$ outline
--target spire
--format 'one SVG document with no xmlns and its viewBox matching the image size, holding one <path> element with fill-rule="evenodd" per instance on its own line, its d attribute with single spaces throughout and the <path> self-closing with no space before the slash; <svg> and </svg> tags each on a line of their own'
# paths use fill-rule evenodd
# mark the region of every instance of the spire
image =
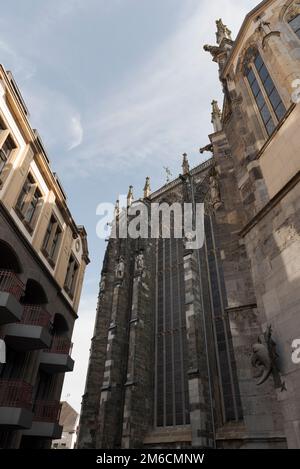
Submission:
<svg viewBox="0 0 300 469">
<path fill-rule="evenodd" d="M 185 152 L 183 155 L 182 170 L 183 168 L 183 175 L 189 174 L 190 170 L 189 164 L 188 160 L 187 155 Z"/>
<path fill-rule="evenodd" d="M 214 127 L 214 131 L 217 132 L 221 131 L 222 130 L 221 113 L 220 109 L 216 100 L 212 101 L 212 121 L 211 121 Z"/>
<path fill-rule="evenodd" d="M 131 184 L 129 187 L 127 198 L 127 205 L 129 208 L 132 204 L 134 198 L 133 191 L 133 187 Z"/>
<path fill-rule="evenodd" d="M 222 43 L 223 39 L 227 39 L 231 41 L 232 41 L 232 37 L 231 34 L 232 34 L 228 27 L 223 23 L 222 19 L 220 19 L 216 21 L 217 29 L 216 38 L 217 36 L 217 42 L 219 46 Z"/>
<path fill-rule="evenodd" d="M 150 182 L 150 177 L 146 177 L 146 180 L 144 188 L 144 198 L 145 198 L 149 197 L 151 193 Z"/>
</svg>

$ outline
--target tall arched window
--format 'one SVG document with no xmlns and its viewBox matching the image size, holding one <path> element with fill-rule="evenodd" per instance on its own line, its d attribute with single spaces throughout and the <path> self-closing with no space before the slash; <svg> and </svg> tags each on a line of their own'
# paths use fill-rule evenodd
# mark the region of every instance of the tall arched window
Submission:
<svg viewBox="0 0 300 469">
<path fill-rule="evenodd" d="M 288 22 L 291 27 L 297 36 L 300 38 L 300 14 L 295 15 L 292 19 L 288 20 Z"/>
<path fill-rule="evenodd" d="M 250 63 L 248 63 L 245 73 L 257 105 L 268 135 L 272 134 L 277 125 L 283 118 L 286 112 L 286 109 L 270 75 L 265 65 L 261 56 L 258 51 L 256 51 Z"/>
</svg>

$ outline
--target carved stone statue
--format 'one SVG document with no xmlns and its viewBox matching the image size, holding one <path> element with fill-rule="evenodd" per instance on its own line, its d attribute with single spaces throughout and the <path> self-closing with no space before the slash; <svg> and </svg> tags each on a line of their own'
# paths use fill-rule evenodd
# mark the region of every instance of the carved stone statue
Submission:
<svg viewBox="0 0 300 469">
<path fill-rule="evenodd" d="M 142 251 L 136 256 L 135 263 L 135 271 L 140 273 L 143 272 L 144 268 L 145 268 L 145 264 L 144 255 Z"/>
<path fill-rule="evenodd" d="M 184 245 L 185 249 L 189 249 L 192 242 L 193 243 L 195 241 L 196 237 L 196 235 L 190 232 L 186 232 L 184 238 Z"/>
<path fill-rule="evenodd" d="M 105 289 L 106 277 L 104 273 L 101 279 L 100 286 L 100 293 L 104 293 Z"/>
<path fill-rule="evenodd" d="M 258 343 L 253 345 L 253 353 L 251 361 L 252 366 L 260 369 L 260 373 L 257 377 L 258 379 L 256 384 L 259 386 L 266 382 L 270 375 L 272 371 L 273 367 L 268 351 L 267 347 L 262 344 Z"/>
<path fill-rule="evenodd" d="M 216 176 L 210 176 L 209 184 L 210 188 L 210 197 L 213 208 L 217 210 L 221 205 L 221 200 L 219 183 L 218 182 Z"/>
<path fill-rule="evenodd" d="M 122 280 L 124 278 L 125 270 L 125 265 L 124 258 L 121 256 L 117 265 L 116 266 L 115 271 L 115 275 L 117 279 Z"/>
</svg>

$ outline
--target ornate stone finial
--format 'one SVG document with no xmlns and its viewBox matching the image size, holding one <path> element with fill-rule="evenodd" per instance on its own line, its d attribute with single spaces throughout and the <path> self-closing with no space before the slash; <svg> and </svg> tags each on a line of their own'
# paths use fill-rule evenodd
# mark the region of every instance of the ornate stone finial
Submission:
<svg viewBox="0 0 300 469">
<path fill-rule="evenodd" d="M 171 171 L 170 171 L 169 167 L 164 167 L 164 169 L 166 173 L 166 183 L 168 184 L 170 182 L 172 175 Z"/>
<path fill-rule="evenodd" d="M 221 111 L 216 100 L 212 101 L 212 119 L 211 121 L 214 127 L 214 131 L 217 132 L 221 131 L 222 129 L 221 115 Z"/>
<path fill-rule="evenodd" d="M 131 185 L 130 184 L 128 193 L 127 198 L 127 206 L 129 207 L 131 206 L 134 199 L 133 190 L 133 186 Z"/>
<path fill-rule="evenodd" d="M 117 219 L 119 217 L 120 213 L 120 204 L 118 199 L 115 204 L 114 214 L 114 218 Z"/>
<path fill-rule="evenodd" d="M 150 181 L 150 177 L 146 177 L 146 180 L 144 188 L 144 198 L 146 198 L 150 196 L 151 192 Z"/>
<path fill-rule="evenodd" d="M 232 37 L 231 34 L 232 34 L 228 27 L 223 23 L 222 19 L 220 19 L 216 21 L 217 29 L 216 38 L 217 36 L 217 43 L 220 45 L 222 43 L 223 39 L 227 39 L 231 41 L 232 41 Z"/>
<path fill-rule="evenodd" d="M 185 152 L 183 155 L 182 170 L 183 168 L 183 175 L 189 174 L 190 170 L 189 164 L 188 160 L 187 155 Z"/>
</svg>

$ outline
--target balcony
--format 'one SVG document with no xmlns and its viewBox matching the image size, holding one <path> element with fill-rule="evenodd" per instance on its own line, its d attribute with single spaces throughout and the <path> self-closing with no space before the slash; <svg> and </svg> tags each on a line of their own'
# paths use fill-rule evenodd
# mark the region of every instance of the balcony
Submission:
<svg viewBox="0 0 300 469">
<path fill-rule="evenodd" d="M 23 433 L 24 436 L 34 436 L 55 439 L 60 439 L 62 432 L 62 426 L 59 425 L 59 421 L 61 409 L 61 403 L 57 401 L 44 401 L 38 400 L 34 406 L 34 413 L 32 426 L 29 430 L 25 430 Z"/>
<path fill-rule="evenodd" d="M 31 427 L 33 415 L 31 410 L 32 406 L 32 386 L 21 380 L 4 380 L 0 379 L 0 426 L 1 430 L 8 429 L 26 429 Z"/>
<path fill-rule="evenodd" d="M 22 314 L 23 309 L 20 303 L 20 299 L 24 292 L 24 286 L 15 273 L 11 271 L 7 270 L 0 270 L 0 325 L 16 322 L 20 321 Z"/>
<path fill-rule="evenodd" d="M 20 323 L 7 324 L 3 329 L 6 344 L 15 350 L 22 351 L 28 351 L 42 349 L 50 346 L 52 337 L 50 332 L 51 322 L 51 315 L 40 306 L 36 305 L 24 305 Z"/>
<path fill-rule="evenodd" d="M 41 355 L 40 366 L 41 369 L 48 373 L 61 373 L 73 371 L 74 365 L 74 361 L 71 357 L 72 346 L 71 341 L 67 337 L 61 336 L 54 336 L 53 339 L 51 348 L 48 350 L 44 350 Z"/>
</svg>

